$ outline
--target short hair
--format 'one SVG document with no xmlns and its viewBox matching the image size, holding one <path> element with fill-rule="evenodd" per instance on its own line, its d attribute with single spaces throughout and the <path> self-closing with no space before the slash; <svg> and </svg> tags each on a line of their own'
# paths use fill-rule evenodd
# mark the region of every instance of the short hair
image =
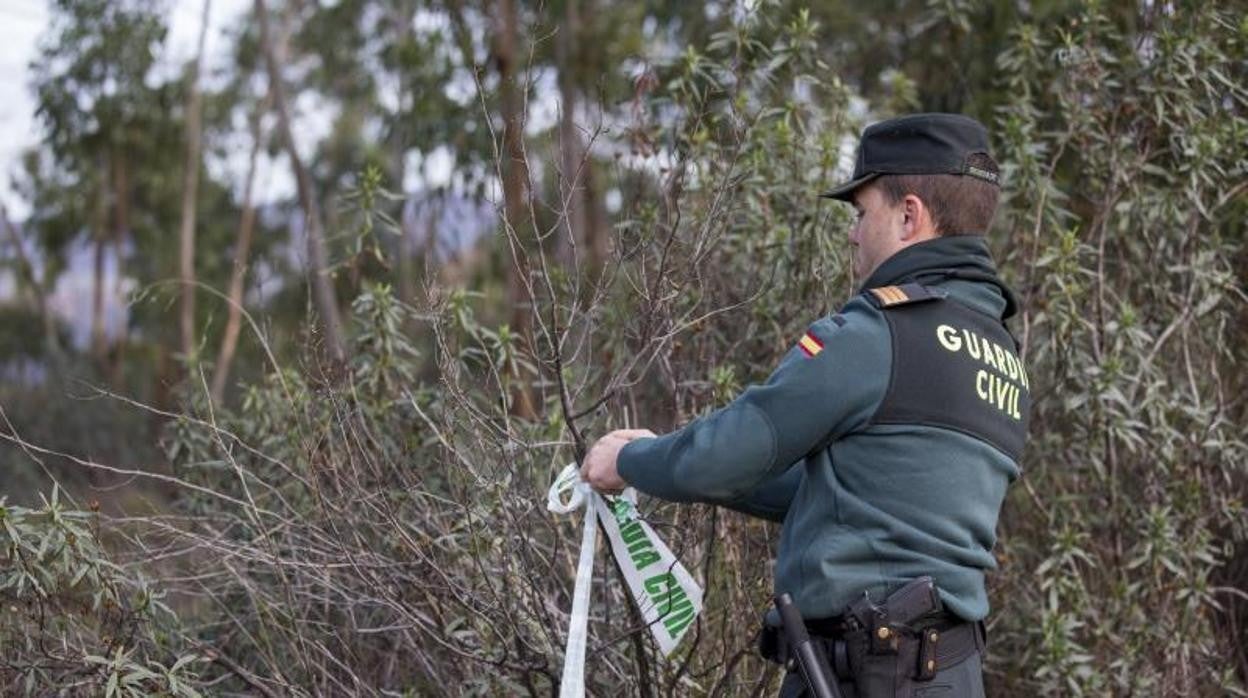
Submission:
<svg viewBox="0 0 1248 698">
<path fill-rule="evenodd" d="M 948 236 L 987 233 L 999 201 L 1000 189 L 996 184 L 974 176 L 951 174 L 886 174 L 878 177 L 875 182 L 890 205 L 896 206 L 908 195 L 913 195 L 922 200 L 930 212 L 937 235 Z M 998 164 L 986 153 L 974 153 L 968 157 L 967 165 L 999 176 Z"/>
</svg>

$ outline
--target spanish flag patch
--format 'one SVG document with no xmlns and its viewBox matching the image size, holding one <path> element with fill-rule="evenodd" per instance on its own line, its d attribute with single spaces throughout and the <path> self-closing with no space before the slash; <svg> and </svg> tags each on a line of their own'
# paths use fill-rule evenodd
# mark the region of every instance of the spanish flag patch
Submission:
<svg viewBox="0 0 1248 698">
<path fill-rule="evenodd" d="M 822 351 L 824 346 L 822 341 L 817 338 L 812 332 L 808 331 L 799 341 L 798 345 L 807 358 L 812 358 Z"/>
</svg>

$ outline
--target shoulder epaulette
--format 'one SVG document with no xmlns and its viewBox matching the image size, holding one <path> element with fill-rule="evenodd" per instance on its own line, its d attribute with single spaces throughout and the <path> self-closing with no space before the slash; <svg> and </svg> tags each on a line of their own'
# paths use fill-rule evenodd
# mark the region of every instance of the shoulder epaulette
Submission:
<svg viewBox="0 0 1248 698">
<path fill-rule="evenodd" d="M 864 294 L 879 308 L 890 308 L 930 300 L 939 300 L 945 298 L 947 293 L 943 290 L 914 283 L 871 288 Z"/>
</svg>

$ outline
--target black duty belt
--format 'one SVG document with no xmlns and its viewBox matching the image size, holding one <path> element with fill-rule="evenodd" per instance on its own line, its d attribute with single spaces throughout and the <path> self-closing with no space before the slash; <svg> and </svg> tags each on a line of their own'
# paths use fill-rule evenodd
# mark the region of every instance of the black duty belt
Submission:
<svg viewBox="0 0 1248 698">
<path fill-rule="evenodd" d="M 897 634 L 893 652 L 901 661 L 914 661 L 913 677 L 917 680 L 930 680 L 941 670 L 957 665 L 972 655 L 983 651 L 986 645 L 986 630 L 981 622 L 964 621 L 946 613 L 939 613 L 910 628 L 899 629 L 894 626 L 888 632 Z M 806 625 L 814 642 L 825 652 L 837 676 L 843 680 L 850 680 L 872 653 L 873 643 L 866 628 L 853 628 L 841 618 L 807 621 Z M 792 658 L 783 629 L 765 622 L 759 640 L 760 652 L 764 658 L 790 668 Z"/>
</svg>

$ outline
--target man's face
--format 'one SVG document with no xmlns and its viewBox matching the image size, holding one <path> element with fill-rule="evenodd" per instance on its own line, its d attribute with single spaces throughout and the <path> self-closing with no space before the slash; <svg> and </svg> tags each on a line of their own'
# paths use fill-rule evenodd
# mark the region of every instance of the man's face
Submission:
<svg viewBox="0 0 1248 698">
<path fill-rule="evenodd" d="M 849 233 L 849 241 L 854 247 L 854 277 L 859 280 L 865 279 L 885 260 L 902 247 L 900 237 L 904 221 L 904 214 L 900 206 L 890 206 L 879 188 L 873 184 L 869 183 L 856 190 L 853 194 L 857 218 Z"/>
</svg>

